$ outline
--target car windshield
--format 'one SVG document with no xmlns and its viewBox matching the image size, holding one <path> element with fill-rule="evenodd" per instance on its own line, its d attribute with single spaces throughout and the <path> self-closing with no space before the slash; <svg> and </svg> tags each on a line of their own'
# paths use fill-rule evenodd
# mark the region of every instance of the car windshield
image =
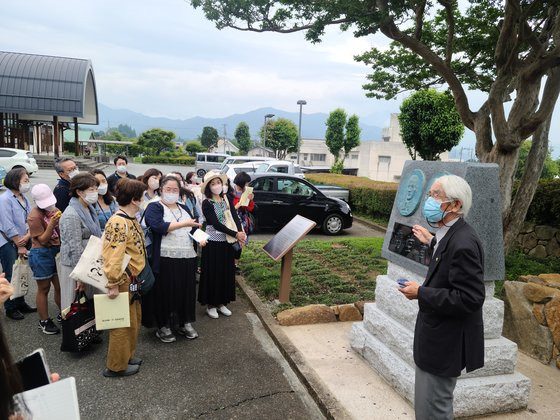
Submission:
<svg viewBox="0 0 560 420">
<path fill-rule="evenodd" d="M 261 163 L 257 168 L 255 172 L 258 173 L 263 173 L 267 172 L 268 166 L 270 166 L 266 163 Z"/>
<path fill-rule="evenodd" d="M 252 167 L 248 167 L 246 168 L 235 168 L 234 170 L 236 174 L 238 174 L 242 172 L 250 173 L 254 173 L 255 171 L 256 170 Z"/>
</svg>

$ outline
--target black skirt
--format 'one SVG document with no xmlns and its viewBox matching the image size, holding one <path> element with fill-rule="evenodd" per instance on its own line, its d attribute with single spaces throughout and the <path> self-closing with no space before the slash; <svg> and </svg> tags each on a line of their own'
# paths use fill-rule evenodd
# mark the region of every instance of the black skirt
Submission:
<svg viewBox="0 0 560 420">
<path fill-rule="evenodd" d="M 201 274 L 198 295 L 198 300 L 200 304 L 213 306 L 226 305 L 235 300 L 235 276 L 234 253 L 233 247 L 228 242 L 208 241 L 207 245 L 202 248 Z"/>
<path fill-rule="evenodd" d="M 160 272 L 155 274 L 155 283 L 151 291 L 142 298 L 142 325 L 149 327 L 175 327 L 195 321 L 196 297 L 196 276 L 197 258 L 172 258 L 160 257 Z"/>
</svg>

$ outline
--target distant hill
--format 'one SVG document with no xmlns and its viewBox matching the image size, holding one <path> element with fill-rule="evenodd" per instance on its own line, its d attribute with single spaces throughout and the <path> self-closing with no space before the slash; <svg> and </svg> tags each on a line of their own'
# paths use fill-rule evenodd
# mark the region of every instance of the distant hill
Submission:
<svg viewBox="0 0 560 420">
<path fill-rule="evenodd" d="M 211 126 L 216 128 L 221 135 L 223 135 L 223 124 L 226 124 L 227 136 L 232 138 L 238 123 L 244 121 L 250 126 L 251 139 L 258 139 L 259 130 L 264 123 L 264 114 L 275 114 L 275 118 L 286 118 L 292 120 L 297 126 L 300 114 L 296 112 L 288 112 L 272 108 L 262 108 L 242 114 L 236 114 L 221 118 L 214 118 L 194 117 L 186 119 L 174 119 L 148 116 L 126 109 L 113 109 L 99 103 L 99 126 L 87 126 L 95 130 L 105 130 L 107 126 L 116 127 L 120 124 L 129 124 L 138 134 L 151 128 L 160 128 L 173 131 L 182 139 L 195 139 L 201 133 L 204 126 Z M 325 123 L 328 117 L 325 113 L 304 114 L 302 118 L 302 138 L 324 138 L 326 127 Z M 381 140 L 381 128 L 373 125 L 360 124 L 362 131 L 361 137 L 362 141 L 375 140 Z"/>
</svg>

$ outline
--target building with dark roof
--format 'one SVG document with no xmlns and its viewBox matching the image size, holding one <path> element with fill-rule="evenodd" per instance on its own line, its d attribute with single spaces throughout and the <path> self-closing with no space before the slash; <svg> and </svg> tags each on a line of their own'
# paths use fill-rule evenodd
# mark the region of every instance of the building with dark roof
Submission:
<svg viewBox="0 0 560 420">
<path fill-rule="evenodd" d="M 76 147 L 78 144 L 78 124 L 98 124 L 98 108 L 94 74 L 91 61 L 83 59 L 5 52 L 0 52 L 0 147 L 11 147 L 28 150 L 38 153 L 52 151 L 57 157 L 62 151 L 62 130 L 70 128 L 69 123 L 74 125 Z"/>
</svg>

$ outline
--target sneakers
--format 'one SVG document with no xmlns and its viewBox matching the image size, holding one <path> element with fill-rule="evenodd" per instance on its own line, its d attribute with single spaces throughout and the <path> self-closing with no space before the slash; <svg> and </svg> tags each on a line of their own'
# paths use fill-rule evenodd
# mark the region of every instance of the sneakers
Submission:
<svg viewBox="0 0 560 420">
<path fill-rule="evenodd" d="M 62 319 L 62 315 L 63 314 L 59 313 L 56 318 L 56 319 L 58 323 L 62 323 L 63 317 Z"/>
<path fill-rule="evenodd" d="M 61 331 L 59 329 L 49 317 L 47 320 L 40 320 L 39 323 L 38 328 L 45 334 L 50 335 L 57 334 Z"/>
<path fill-rule="evenodd" d="M 159 329 L 158 329 L 155 334 L 157 338 L 158 338 L 164 343 L 171 343 L 176 341 L 176 338 L 168 327 L 163 327 Z"/>
<path fill-rule="evenodd" d="M 6 316 L 11 319 L 16 320 L 23 320 L 24 318 L 24 314 L 17 309 L 13 309 L 15 310 L 10 310 L 6 311 Z"/>
<path fill-rule="evenodd" d="M 177 333 L 184 336 L 188 339 L 195 339 L 198 337 L 198 333 L 196 331 L 192 326 L 190 323 L 185 323 L 184 326 L 180 327 L 177 331 Z"/>
<path fill-rule="evenodd" d="M 206 311 L 207 314 L 210 318 L 217 319 L 219 318 L 219 316 L 216 308 L 215 307 L 213 308 L 207 308 Z"/>
<path fill-rule="evenodd" d="M 221 314 L 228 317 L 232 315 L 232 312 L 224 305 L 223 305 L 219 307 L 218 310 Z"/>
</svg>

